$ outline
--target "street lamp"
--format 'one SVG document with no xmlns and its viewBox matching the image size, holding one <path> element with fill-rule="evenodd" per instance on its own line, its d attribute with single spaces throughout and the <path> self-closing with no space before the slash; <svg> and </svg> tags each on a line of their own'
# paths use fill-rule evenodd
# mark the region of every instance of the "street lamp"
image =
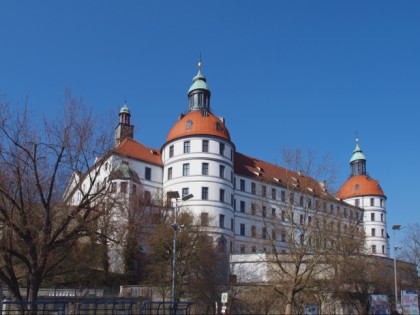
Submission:
<svg viewBox="0 0 420 315">
<path fill-rule="evenodd" d="M 394 281 L 395 301 L 395 305 L 397 312 L 398 310 L 398 298 L 397 285 L 397 281 L 396 256 L 396 252 L 399 248 L 397 246 L 396 231 L 398 231 L 401 229 L 401 225 L 393 225 L 392 228 L 394 236 Z"/>
<path fill-rule="evenodd" d="M 175 203 L 174 224 L 173 223 L 172 226 L 174 231 L 173 236 L 173 249 L 172 270 L 172 288 L 171 297 L 173 305 L 174 307 L 175 303 L 175 299 L 176 277 L 176 245 L 177 229 L 183 226 L 178 224 L 177 223 L 177 213 L 178 201 L 180 197 L 179 192 L 177 191 L 168 191 L 167 194 L 167 198 L 174 199 L 175 199 Z M 189 194 L 182 197 L 182 201 L 185 201 L 190 199 L 194 197 L 193 194 Z"/>
</svg>

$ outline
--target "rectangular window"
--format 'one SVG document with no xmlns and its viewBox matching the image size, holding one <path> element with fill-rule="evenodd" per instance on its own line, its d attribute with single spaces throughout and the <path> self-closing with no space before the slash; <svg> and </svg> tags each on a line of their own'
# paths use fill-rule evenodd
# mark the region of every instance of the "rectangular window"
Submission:
<svg viewBox="0 0 420 315">
<path fill-rule="evenodd" d="M 234 206 L 234 195 L 232 193 L 231 196 L 231 206 Z M 235 208 L 236 207 L 234 207 L 234 208 Z"/>
<path fill-rule="evenodd" d="M 169 148 L 169 157 L 173 157 L 174 155 L 174 147 L 172 144 Z"/>
<path fill-rule="evenodd" d="M 262 229 L 262 239 L 267 239 L 267 230 L 264 226 Z"/>
<path fill-rule="evenodd" d="M 185 163 L 187 164 L 183 164 L 183 176 L 188 176 L 189 174 L 190 167 L 189 163 Z"/>
<path fill-rule="evenodd" d="M 220 178 L 224 178 L 225 176 L 224 177 L 225 170 L 225 166 L 223 165 L 219 165 L 219 176 Z"/>
<path fill-rule="evenodd" d="M 285 191 L 282 190 L 281 193 L 281 201 L 285 202 L 285 198 L 286 200 L 285 195 L 286 197 Z"/>
<path fill-rule="evenodd" d="M 266 197 L 266 186 L 264 185 L 262 185 L 262 197 Z"/>
<path fill-rule="evenodd" d="M 251 193 L 255 195 L 256 193 L 256 184 L 252 182 L 251 185 Z"/>
<path fill-rule="evenodd" d="M 221 214 L 219 216 L 219 226 L 220 228 L 224 228 L 225 226 L 224 219 L 225 221 L 225 215 Z"/>
<path fill-rule="evenodd" d="M 182 197 L 184 197 L 188 195 L 189 193 L 189 188 L 182 188 Z"/>
<path fill-rule="evenodd" d="M 245 201 L 242 201 L 241 199 L 240 204 L 240 212 L 243 212 L 244 214 L 245 210 Z"/>
<path fill-rule="evenodd" d="M 263 206 L 262 209 L 262 216 L 265 217 L 266 217 L 266 206 Z"/>
<path fill-rule="evenodd" d="M 208 200 L 208 187 L 202 187 L 202 191 L 201 198 L 203 200 Z"/>
<path fill-rule="evenodd" d="M 371 221 L 375 221 L 375 213 L 371 213 Z"/>
<path fill-rule="evenodd" d="M 116 193 L 117 191 L 117 183 L 113 182 L 111 184 L 111 193 Z"/>
<path fill-rule="evenodd" d="M 386 246 L 382 245 L 382 254 L 385 254 L 385 247 Z"/>
<path fill-rule="evenodd" d="M 372 248 L 372 253 L 375 254 L 376 252 L 376 245 L 372 245 L 371 250 Z"/>
<path fill-rule="evenodd" d="M 273 200 L 276 200 L 276 189 L 274 188 L 272 188 L 271 196 Z"/>
<path fill-rule="evenodd" d="M 209 148 L 209 140 L 203 140 L 202 145 L 202 152 L 208 152 Z"/>
<path fill-rule="evenodd" d="M 190 153 L 190 141 L 184 141 L 184 153 Z"/>
<path fill-rule="evenodd" d="M 243 254 L 245 253 L 246 249 L 245 245 L 241 245 L 240 248 L 240 253 Z"/>
<path fill-rule="evenodd" d="M 281 233 L 281 241 L 284 242 L 286 241 L 286 233 L 287 232 L 283 231 Z"/>
<path fill-rule="evenodd" d="M 276 216 L 276 209 L 274 208 L 270 209 L 272 210 L 271 213 L 272 218 L 275 218 Z"/>
<path fill-rule="evenodd" d="M 376 236 L 376 230 L 377 229 L 373 228 L 371 230 L 371 236 Z"/>
<path fill-rule="evenodd" d="M 304 215 L 302 214 L 300 214 L 300 224 L 304 224 Z"/>
<path fill-rule="evenodd" d="M 209 163 L 202 163 L 202 175 L 208 175 Z"/>
<path fill-rule="evenodd" d="M 385 221 L 384 220 L 384 214 L 381 214 L 381 222 Z"/>
<path fill-rule="evenodd" d="M 219 200 L 220 202 L 224 202 L 225 200 L 225 191 L 224 189 L 220 189 L 219 192 Z"/>
<path fill-rule="evenodd" d="M 383 203 L 384 203 L 383 199 L 380 199 L 380 207 L 383 207 Z"/>
<path fill-rule="evenodd" d="M 370 206 L 374 206 L 374 198 L 370 198 Z"/>
<path fill-rule="evenodd" d="M 152 171 L 150 167 L 145 167 L 145 179 L 147 180 L 151 180 L 151 175 Z"/>
<path fill-rule="evenodd" d="M 300 196 L 299 200 L 299 204 L 302 208 L 304 205 L 304 197 L 302 196 Z"/>
<path fill-rule="evenodd" d="M 355 199 L 355 206 L 359 207 L 360 205 L 360 199 Z"/>
<path fill-rule="evenodd" d="M 144 191 L 144 200 L 147 205 L 149 205 L 151 202 L 151 195 L 150 191 L 146 191 L 148 190 Z"/>
<path fill-rule="evenodd" d="M 252 253 L 256 253 L 256 246 L 252 246 Z"/>
<path fill-rule="evenodd" d="M 384 237 L 384 229 L 381 229 L 381 236 Z"/>
<path fill-rule="evenodd" d="M 312 205 L 312 199 L 311 198 L 307 198 L 307 208 L 310 209 L 311 209 Z"/>
<path fill-rule="evenodd" d="M 169 169 L 168 167 L 167 176 L 168 180 L 172 179 L 172 167 L 170 167 Z"/>
<path fill-rule="evenodd" d="M 234 228 L 234 220 L 235 219 L 231 218 L 231 229 L 233 232 Z"/>
<path fill-rule="evenodd" d="M 205 212 L 202 212 L 201 215 L 201 226 L 208 226 L 209 222 L 209 214 Z"/>
<path fill-rule="evenodd" d="M 245 180 L 244 179 L 240 179 L 240 189 L 241 191 L 245 191 Z"/>
<path fill-rule="evenodd" d="M 286 214 L 285 210 L 282 210 L 281 213 L 281 220 L 284 221 L 285 221 L 286 215 Z"/>
<path fill-rule="evenodd" d="M 127 182 L 121 182 L 121 184 L 120 189 L 121 193 L 127 193 L 127 186 L 128 188 Z"/>
<path fill-rule="evenodd" d="M 221 142 L 219 144 L 219 151 L 220 155 L 224 155 L 225 151 L 225 144 Z"/>
<path fill-rule="evenodd" d="M 256 237 L 256 226 L 253 225 L 251 228 L 251 235 L 252 237 Z"/>
<path fill-rule="evenodd" d="M 245 224 L 241 223 L 240 226 L 240 234 L 241 236 L 245 236 Z"/>
<path fill-rule="evenodd" d="M 257 204 L 253 203 L 251 205 L 251 214 L 254 215 L 256 214 L 256 205 Z"/>
<path fill-rule="evenodd" d="M 289 202 L 290 204 L 294 204 L 294 194 L 295 193 L 291 192 L 289 194 Z"/>
</svg>

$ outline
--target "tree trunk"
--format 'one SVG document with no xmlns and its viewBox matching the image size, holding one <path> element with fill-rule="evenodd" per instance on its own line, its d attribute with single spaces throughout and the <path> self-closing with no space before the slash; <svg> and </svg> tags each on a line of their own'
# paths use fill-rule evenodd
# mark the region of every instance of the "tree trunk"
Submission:
<svg viewBox="0 0 420 315">
<path fill-rule="evenodd" d="M 285 309 L 285 315 L 289 315 L 293 314 L 293 310 L 294 296 L 295 295 L 293 291 L 294 290 L 289 290 L 287 294 L 287 301 Z"/>
<path fill-rule="evenodd" d="M 41 280 L 36 275 L 32 275 L 31 278 L 28 295 L 28 303 L 29 301 L 28 308 L 29 314 L 37 314 L 37 307 L 36 303 L 38 300 L 38 296 Z"/>
</svg>

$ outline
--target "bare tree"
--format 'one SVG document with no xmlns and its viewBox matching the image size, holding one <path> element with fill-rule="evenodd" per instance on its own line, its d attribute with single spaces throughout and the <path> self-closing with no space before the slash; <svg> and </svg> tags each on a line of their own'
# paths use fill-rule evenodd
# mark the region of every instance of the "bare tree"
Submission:
<svg viewBox="0 0 420 315">
<path fill-rule="evenodd" d="M 214 245 L 214 240 L 203 230 L 198 221 L 199 220 L 186 210 L 180 210 L 177 221 L 180 227 L 177 232 L 176 271 L 176 285 L 175 300 L 178 301 L 185 298 L 190 298 L 196 302 L 196 308 L 199 308 L 201 313 L 214 313 L 214 302 L 220 296 L 221 288 L 218 275 L 220 274 L 223 267 L 218 262 L 222 260 L 225 253 L 218 251 L 221 250 Z M 150 240 L 148 243 L 149 252 L 148 259 L 149 264 L 148 271 L 148 282 L 152 285 L 157 286 L 163 299 L 170 294 L 172 279 L 173 235 L 173 217 L 171 216 L 160 221 L 150 236 Z"/>
<path fill-rule="evenodd" d="M 319 167 L 315 169 L 314 155 L 310 152 L 305 158 L 300 150 L 284 152 L 285 164 L 287 168 L 283 177 L 278 179 L 284 188 L 276 205 L 278 212 L 271 215 L 267 212 L 268 205 L 264 197 L 258 200 L 263 226 L 261 238 L 266 245 L 267 258 L 271 271 L 270 279 L 274 284 L 274 290 L 283 298 L 285 307 L 284 314 L 291 314 L 295 312 L 302 306 L 301 301 L 315 303 L 315 293 L 322 288 L 326 280 L 334 276 L 333 267 L 330 263 L 331 257 L 339 255 L 341 251 L 355 251 L 360 249 L 363 239 L 359 229 L 354 228 L 358 218 L 357 211 L 350 206 L 336 200 L 327 188 L 331 186 L 324 181 L 317 182 L 313 176 L 326 176 L 332 181 L 334 174 L 328 175 L 330 168 L 321 163 Z M 297 169 L 293 172 L 290 168 Z"/>
<path fill-rule="evenodd" d="M 403 245 L 401 249 L 401 257 L 403 257 L 403 260 L 411 263 L 415 265 L 415 268 L 410 268 L 410 274 L 413 283 L 417 283 L 417 290 L 420 290 L 420 229 L 420 223 L 415 223 L 408 226 L 404 231 L 404 238 L 402 243 Z"/>
<path fill-rule="evenodd" d="M 112 134 L 103 131 L 99 122 L 93 119 L 90 111 L 83 104 L 81 99 L 74 98 L 69 90 L 65 92 L 64 111 L 52 119 L 45 118 L 43 123 L 36 122 L 26 106 L 19 110 L 14 110 L 5 101 L 0 107 L 0 223 L 1 227 L 0 242 L 0 278 L 16 300 L 23 300 L 18 286 L 27 286 L 28 301 L 37 302 L 38 291 L 42 283 L 67 257 L 75 243 L 82 237 L 90 235 L 100 215 L 95 207 L 107 194 L 107 186 L 98 181 L 102 160 L 95 160 L 98 156 L 102 156 L 112 148 Z M 67 186 L 68 180 L 72 176 L 72 185 Z"/>
</svg>

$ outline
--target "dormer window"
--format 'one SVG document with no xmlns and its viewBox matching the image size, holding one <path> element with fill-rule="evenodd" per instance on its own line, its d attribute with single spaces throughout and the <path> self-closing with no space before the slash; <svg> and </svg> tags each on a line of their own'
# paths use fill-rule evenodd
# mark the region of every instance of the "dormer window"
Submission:
<svg viewBox="0 0 420 315">
<path fill-rule="evenodd" d="M 191 120 L 188 120 L 186 124 L 186 130 L 188 130 L 192 128 L 192 124 L 193 124 Z"/>
<path fill-rule="evenodd" d="M 222 130 L 220 122 L 216 122 L 216 129 L 217 131 L 221 131 Z"/>
</svg>

